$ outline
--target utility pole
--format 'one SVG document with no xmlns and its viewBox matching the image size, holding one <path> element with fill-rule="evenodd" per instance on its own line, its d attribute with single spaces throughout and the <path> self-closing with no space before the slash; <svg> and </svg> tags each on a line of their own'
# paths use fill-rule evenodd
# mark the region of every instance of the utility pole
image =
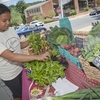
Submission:
<svg viewBox="0 0 100 100">
<path fill-rule="evenodd" d="M 59 6 L 61 9 L 61 14 L 58 15 L 60 16 L 58 17 L 63 18 L 63 9 L 62 0 L 59 0 Z"/>
<path fill-rule="evenodd" d="M 62 0 L 60 0 L 61 2 L 61 16 L 63 19 L 63 7 Z"/>
</svg>

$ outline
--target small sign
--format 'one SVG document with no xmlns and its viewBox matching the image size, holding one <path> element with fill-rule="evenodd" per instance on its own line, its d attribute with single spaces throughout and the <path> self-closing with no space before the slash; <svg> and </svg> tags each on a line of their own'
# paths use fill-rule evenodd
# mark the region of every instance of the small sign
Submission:
<svg viewBox="0 0 100 100">
<path fill-rule="evenodd" d="M 27 69 L 26 71 L 27 75 L 32 73 L 32 70 L 31 69 Z"/>
<path fill-rule="evenodd" d="M 60 14 L 61 14 L 61 8 L 59 6 L 57 9 L 57 13 Z"/>
<path fill-rule="evenodd" d="M 100 57 L 98 56 L 96 56 L 93 61 L 92 63 L 98 68 L 100 69 Z"/>
<path fill-rule="evenodd" d="M 79 49 L 83 48 L 83 38 L 75 37 L 75 39 L 76 47 L 81 48 Z"/>
</svg>

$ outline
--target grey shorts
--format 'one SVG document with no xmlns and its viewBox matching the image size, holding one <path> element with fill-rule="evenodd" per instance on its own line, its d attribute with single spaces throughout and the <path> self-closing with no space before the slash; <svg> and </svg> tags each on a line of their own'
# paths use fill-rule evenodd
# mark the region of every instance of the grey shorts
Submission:
<svg viewBox="0 0 100 100">
<path fill-rule="evenodd" d="M 0 100 L 13 100 L 12 92 L 10 90 L 4 83 L 0 78 Z"/>
</svg>

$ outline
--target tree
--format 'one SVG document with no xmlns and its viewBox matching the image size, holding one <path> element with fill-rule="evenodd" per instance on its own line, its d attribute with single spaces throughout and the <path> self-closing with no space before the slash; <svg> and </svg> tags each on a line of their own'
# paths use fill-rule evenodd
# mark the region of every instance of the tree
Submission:
<svg viewBox="0 0 100 100">
<path fill-rule="evenodd" d="M 11 25 L 14 26 L 15 26 L 22 23 L 21 13 L 20 15 L 20 13 L 16 11 L 16 8 L 12 8 L 11 11 Z"/>
<path fill-rule="evenodd" d="M 30 4 L 25 4 L 24 0 L 20 0 L 16 5 L 16 9 L 21 15 L 22 21 L 25 25 L 26 21 L 24 11 L 29 5 Z"/>
</svg>

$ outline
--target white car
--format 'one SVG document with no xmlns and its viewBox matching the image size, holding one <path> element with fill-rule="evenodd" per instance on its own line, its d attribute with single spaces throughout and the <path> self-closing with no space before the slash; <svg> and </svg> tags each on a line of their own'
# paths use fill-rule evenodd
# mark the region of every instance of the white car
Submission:
<svg viewBox="0 0 100 100">
<path fill-rule="evenodd" d="M 44 26 L 44 23 L 37 20 L 30 22 L 30 27 L 31 25 L 34 26 Z"/>
</svg>

